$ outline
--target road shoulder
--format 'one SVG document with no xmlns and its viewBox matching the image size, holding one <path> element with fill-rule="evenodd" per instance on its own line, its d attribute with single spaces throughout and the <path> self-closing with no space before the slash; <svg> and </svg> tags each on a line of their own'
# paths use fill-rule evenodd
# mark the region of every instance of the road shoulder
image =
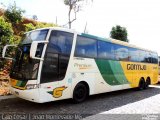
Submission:
<svg viewBox="0 0 160 120">
<path fill-rule="evenodd" d="M 15 98 L 17 97 L 13 95 L 10 95 L 6 96 L 0 96 L 0 101 L 3 100 L 8 99 Z"/>
</svg>

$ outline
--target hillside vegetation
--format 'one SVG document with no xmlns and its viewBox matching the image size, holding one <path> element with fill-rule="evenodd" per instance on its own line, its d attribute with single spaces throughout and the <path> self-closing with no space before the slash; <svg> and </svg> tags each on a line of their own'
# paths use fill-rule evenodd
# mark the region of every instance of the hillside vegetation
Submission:
<svg viewBox="0 0 160 120">
<path fill-rule="evenodd" d="M 36 20 L 23 17 L 23 15 L 22 15 L 24 11 L 19 8 L 16 7 L 16 4 L 12 5 L 14 6 L 10 6 L 5 10 L 1 8 L 0 9 L 0 95 L 6 95 L 10 94 L 9 87 L 8 89 L 9 83 L 9 72 L 11 63 L 12 62 L 4 59 L 2 59 L 2 51 L 3 47 L 7 44 L 18 44 L 21 40 L 22 35 L 26 32 L 32 30 L 39 28 L 47 27 L 51 27 L 58 26 L 55 24 L 42 22 L 36 21 Z"/>
</svg>

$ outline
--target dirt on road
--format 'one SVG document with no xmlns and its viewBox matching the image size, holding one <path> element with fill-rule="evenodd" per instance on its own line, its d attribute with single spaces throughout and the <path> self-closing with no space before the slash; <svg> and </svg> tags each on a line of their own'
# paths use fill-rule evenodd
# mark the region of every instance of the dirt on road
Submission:
<svg viewBox="0 0 160 120">
<path fill-rule="evenodd" d="M 10 95 L 11 93 L 9 89 L 9 79 L 10 79 L 8 74 L 4 73 L 5 72 L 0 72 L 0 96 L 6 95 Z"/>
</svg>

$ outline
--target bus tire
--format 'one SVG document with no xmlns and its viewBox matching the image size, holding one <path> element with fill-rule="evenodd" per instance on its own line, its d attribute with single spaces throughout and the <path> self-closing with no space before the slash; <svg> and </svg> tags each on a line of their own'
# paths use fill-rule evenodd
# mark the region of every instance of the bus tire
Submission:
<svg viewBox="0 0 160 120">
<path fill-rule="evenodd" d="M 141 90 L 145 89 L 145 81 L 142 77 L 139 82 L 139 84 L 138 89 Z"/>
<path fill-rule="evenodd" d="M 75 103 L 79 103 L 85 101 L 85 100 L 88 96 L 88 90 L 86 85 L 82 83 L 78 83 L 74 89 L 73 94 L 73 102 Z"/>
<path fill-rule="evenodd" d="M 150 78 L 148 77 L 145 83 L 145 89 L 147 89 L 149 87 L 150 83 Z"/>
</svg>

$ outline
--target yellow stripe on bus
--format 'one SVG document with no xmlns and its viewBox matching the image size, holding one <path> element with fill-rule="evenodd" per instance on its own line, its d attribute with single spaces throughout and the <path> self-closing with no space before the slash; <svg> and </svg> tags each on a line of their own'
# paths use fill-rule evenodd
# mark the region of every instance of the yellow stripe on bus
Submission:
<svg viewBox="0 0 160 120">
<path fill-rule="evenodd" d="M 142 77 L 146 80 L 148 76 L 151 80 L 151 84 L 154 84 L 158 82 L 157 80 L 158 76 L 157 71 L 158 73 L 158 65 L 154 64 L 142 63 L 131 62 L 127 62 L 123 61 L 124 62 L 120 62 L 125 75 L 127 79 L 131 84 L 130 83 L 131 87 L 138 87 L 139 83 L 139 81 Z"/>
</svg>

